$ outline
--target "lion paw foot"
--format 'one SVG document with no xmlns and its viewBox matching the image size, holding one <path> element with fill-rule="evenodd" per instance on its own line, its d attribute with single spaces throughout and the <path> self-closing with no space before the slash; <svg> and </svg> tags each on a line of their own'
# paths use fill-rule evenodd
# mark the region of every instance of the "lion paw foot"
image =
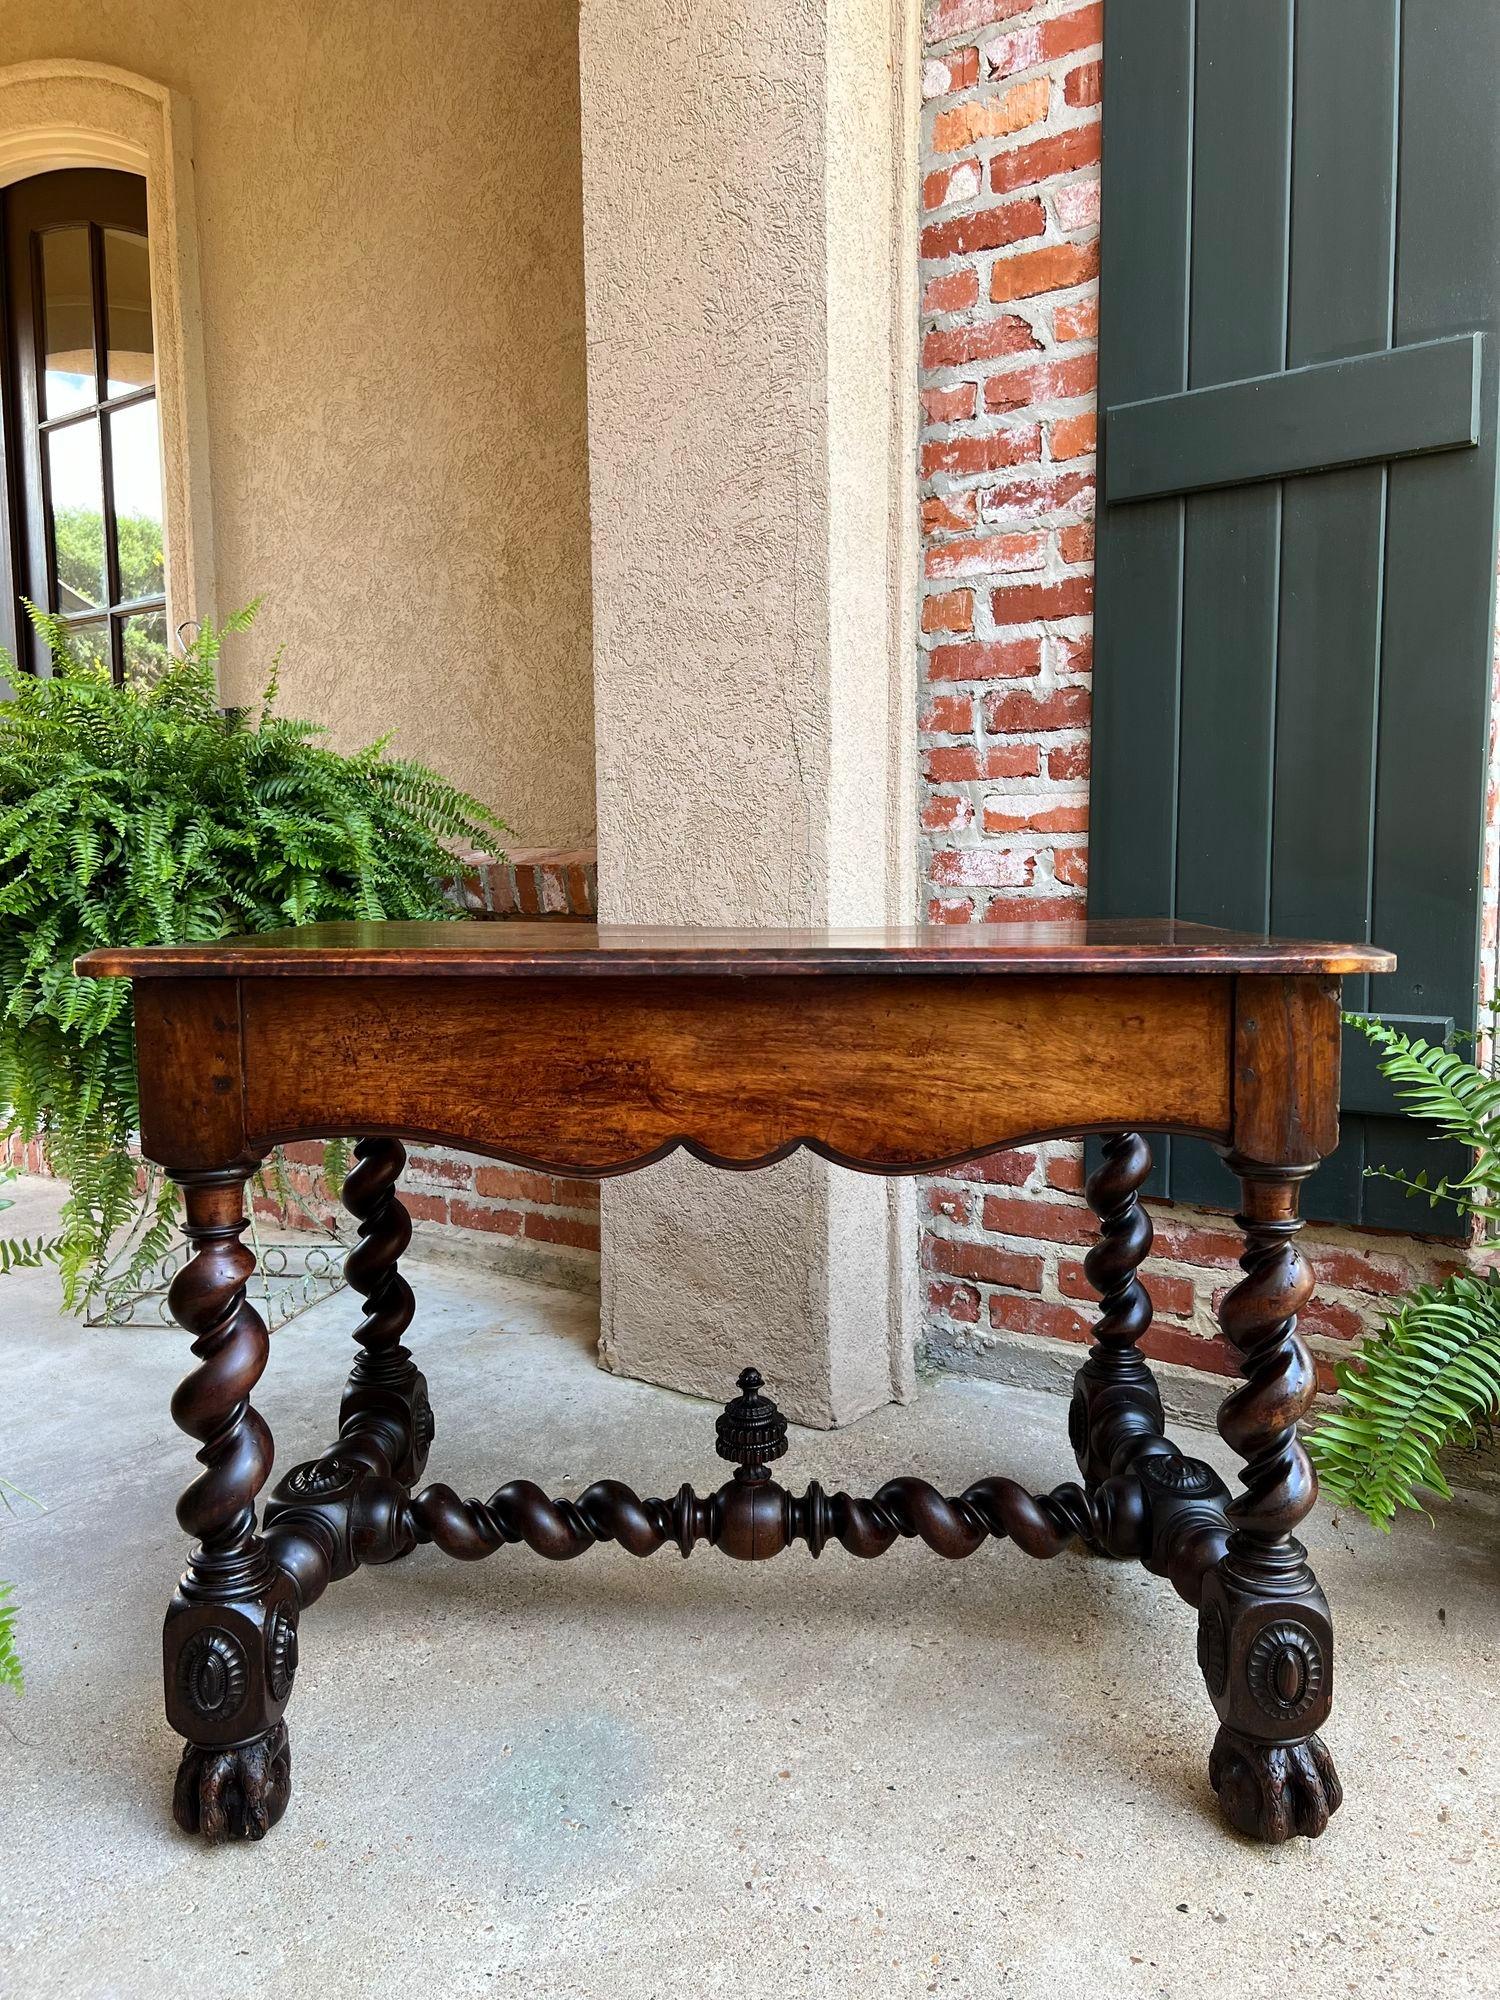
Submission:
<svg viewBox="0 0 1500 2000">
<path fill-rule="evenodd" d="M 1299 1743 L 1271 1744 L 1256 1741 L 1222 1725 L 1211 1752 L 1209 1775 L 1224 1819 L 1242 1835 L 1277 1844 L 1296 1834 L 1314 1838 L 1322 1833 L 1342 1801 L 1342 1790 L 1330 1754 L 1316 1733 Z"/>
<path fill-rule="evenodd" d="M 185 1832 L 199 1833 L 212 1844 L 239 1839 L 258 1840 L 282 1817 L 290 1796 L 291 1778 L 288 1732 L 284 1721 L 246 1744 L 225 1748 L 186 1744 L 174 1787 L 173 1816 Z"/>
</svg>

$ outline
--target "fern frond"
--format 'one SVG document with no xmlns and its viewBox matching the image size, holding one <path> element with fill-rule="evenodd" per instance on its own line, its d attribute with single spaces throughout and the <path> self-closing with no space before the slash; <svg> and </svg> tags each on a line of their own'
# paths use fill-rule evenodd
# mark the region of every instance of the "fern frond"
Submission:
<svg viewBox="0 0 1500 2000">
<path fill-rule="evenodd" d="M 1363 1347 L 1356 1361 L 1341 1364 L 1337 1372 L 1343 1405 L 1322 1415 L 1308 1433 L 1308 1445 L 1324 1487 L 1336 1498 L 1364 1513 L 1378 1528 L 1388 1531 L 1398 1508 L 1422 1509 L 1421 1490 L 1450 1498 L 1450 1488 L 1439 1463 L 1439 1452 L 1455 1441 L 1470 1441 L 1500 1414 L 1500 1274 L 1457 1273 L 1438 1286 L 1418 1286 L 1391 1316 L 1381 1334 Z"/>
<path fill-rule="evenodd" d="M 1500 1081 L 1453 1051 L 1398 1033 L 1379 1021 L 1351 1016 L 1379 1052 L 1379 1066 L 1410 1114 L 1436 1126 L 1440 1136 L 1472 1145 L 1483 1144 L 1500 1113 Z M 1469 1178 L 1457 1185 L 1471 1185 Z"/>
<path fill-rule="evenodd" d="M 1452 1443 L 1471 1440 L 1500 1413 L 1500 1273 L 1458 1272 L 1439 1286 L 1419 1285 L 1410 1292 L 1385 1323 L 1337 1373 L 1342 1402 L 1317 1420 L 1309 1433 L 1309 1447 L 1327 1491 L 1387 1532 L 1399 1508 L 1422 1508 L 1421 1493 L 1450 1496 L 1439 1454 Z M 1500 1217 L 1500 1078 L 1451 1050 L 1403 1034 L 1368 1016 L 1347 1015 L 1378 1050 L 1379 1066 L 1412 1116 L 1423 1121 L 1436 1136 L 1469 1147 L 1473 1163 L 1463 1175 L 1430 1181 L 1425 1170 L 1413 1175 L 1377 1166 L 1366 1171 L 1436 1205 L 1443 1202 L 1493 1235 Z"/>
<path fill-rule="evenodd" d="M 53 1238 L 0 1238 L 0 1277 L 19 1269 L 37 1269 L 49 1262 L 59 1261 L 63 1241 L 60 1236 Z"/>
<path fill-rule="evenodd" d="M 16 1607 L 12 1601 L 13 1585 L 0 1583 L 0 1687 L 9 1686 L 17 1695 L 24 1691 L 23 1675 L 15 1641 Z"/>
</svg>

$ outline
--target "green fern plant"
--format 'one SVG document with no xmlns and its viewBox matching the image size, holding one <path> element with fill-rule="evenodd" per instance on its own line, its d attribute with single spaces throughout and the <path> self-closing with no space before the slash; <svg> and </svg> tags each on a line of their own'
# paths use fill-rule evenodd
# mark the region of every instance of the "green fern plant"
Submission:
<svg viewBox="0 0 1500 2000">
<path fill-rule="evenodd" d="M 121 1283 L 134 1283 L 168 1250 L 177 1222 L 177 1194 L 170 1182 L 142 1180 L 130 1144 L 138 1119 L 130 984 L 75 978 L 72 961 L 91 947 L 201 941 L 317 920 L 456 917 L 445 892 L 456 843 L 497 852 L 506 828 L 489 810 L 421 765 L 386 755 L 386 737 L 349 756 L 330 747 L 322 727 L 276 714 L 278 653 L 257 712 L 219 709 L 215 665 L 225 636 L 249 631 L 255 605 L 198 635 L 150 681 L 115 687 L 106 672 L 76 654 L 59 620 L 31 611 L 53 662 L 50 678 L 10 671 L 15 694 L 0 706 L 0 1134 L 42 1139 L 50 1167 L 69 1183 L 58 1253 L 67 1303 L 87 1308 L 101 1283 L 109 1244 L 123 1235 L 134 1244 Z"/>
<path fill-rule="evenodd" d="M 55 1260 L 61 1255 L 62 1240 L 60 1236 L 52 1238 L 24 1238 L 0 1236 L 0 1277 L 15 1270 L 40 1268 L 44 1263 Z M 0 1186 L 14 1181 L 17 1173 L 12 1166 L 0 1164 Z M 13 1207 L 14 1201 L 0 1194 L 0 1212 Z"/>
<path fill-rule="evenodd" d="M 23 1692 L 23 1676 L 14 1636 L 16 1609 L 10 1601 L 13 1586 L 0 1583 L 0 1687 L 9 1687 L 17 1693 Z"/>
<path fill-rule="evenodd" d="M 1452 1493 L 1439 1459 L 1445 1448 L 1491 1432 L 1500 1408 L 1500 1272 L 1457 1271 L 1438 1285 L 1418 1285 L 1399 1303 L 1380 1332 L 1364 1341 L 1356 1357 L 1336 1370 L 1342 1403 L 1319 1418 L 1308 1434 L 1309 1448 L 1326 1491 L 1388 1532 L 1399 1508 L 1421 1509 L 1423 1491 L 1448 1499 Z M 1379 1065 L 1409 1113 L 1472 1151 L 1472 1167 L 1455 1179 L 1376 1168 L 1371 1173 L 1477 1224 L 1482 1242 L 1500 1241 L 1500 1031 L 1493 1035 L 1490 1068 L 1361 1016 L 1349 1016 L 1379 1050 Z"/>
</svg>

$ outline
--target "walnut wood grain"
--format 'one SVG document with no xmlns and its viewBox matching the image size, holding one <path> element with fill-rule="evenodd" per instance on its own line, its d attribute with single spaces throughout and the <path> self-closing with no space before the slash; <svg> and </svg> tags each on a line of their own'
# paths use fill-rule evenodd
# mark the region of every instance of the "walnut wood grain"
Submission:
<svg viewBox="0 0 1500 2000">
<path fill-rule="evenodd" d="M 563 970 L 571 978 L 718 974 L 737 977 L 877 972 L 885 975 L 960 972 L 1036 974 L 1077 971 L 1099 974 L 1189 973 L 1344 974 L 1393 970 L 1393 955 L 1370 946 L 1272 939 L 1182 922 L 1156 919 L 828 930 L 727 929 L 518 922 L 328 923 L 211 943 L 96 950 L 79 959 L 76 969 L 85 976 L 172 977 L 358 977 L 373 974 L 406 978 L 555 976 Z"/>
<path fill-rule="evenodd" d="M 680 1146 L 713 1163 L 741 1169 L 765 1165 L 804 1144 L 831 1159 L 877 1173 L 909 1173 L 964 1160 L 1026 1138 L 1146 1124 L 1222 1140 L 1231 1128 L 1228 1059 L 1232 981 L 1135 978 L 1091 982 L 1054 978 L 908 980 L 851 976 L 836 979 L 531 980 L 507 987 L 483 980 L 246 981 L 243 985 L 246 1143 L 255 1149 L 316 1134 L 393 1132 L 459 1145 L 552 1172 L 593 1176 L 625 1172 Z M 177 1159 L 191 1135 L 173 1127 L 171 1095 L 149 1088 L 145 1141 L 150 1156 Z"/>
<path fill-rule="evenodd" d="M 173 1169 L 200 1170 L 233 1166 L 258 1167 L 263 1155 L 250 1152 L 245 1144 L 243 1060 L 240 1025 L 240 984 L 235 980 L 174 979 L 136 982 L 133 997 L 143 1141 L 145 1156 Z"/>
<path fill-rule="evenodd" d="M 1250 975 L 1236 980 L 1233 1064 L 1235 1149 L 1249 1159 L 1288 1165 L 1312 1165 L 1337 1147 L 1341 1032 L 1341 999 L 1338 980 L 1325 977 L 1274 978 Z"/>
</svg>

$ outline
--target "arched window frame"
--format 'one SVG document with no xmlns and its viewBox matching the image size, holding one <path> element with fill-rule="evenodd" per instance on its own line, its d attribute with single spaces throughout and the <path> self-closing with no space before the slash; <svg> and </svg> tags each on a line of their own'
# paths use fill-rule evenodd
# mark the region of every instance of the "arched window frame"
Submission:
<svg viewBox="0 0 1500 2000">
<path fill-rule="evenodd" d="M 4 447 L 12 528 L 5 551 L 15 571 L 5 605 L 16 626 L 24 626 L 20 599 L 42 606 L 66 618 L 84 649 L 107 661 L 117 681 L 158 661 L 166 641 L 161 519 L 159 412 L 150 321 L 133 308 L 131 242 L 149 247 L 144 178 L 118 169 L 61 169 L 21 180 L 0 191 L 6 237 L 8 395 Z M 85 480 L 72 541 L 65 553 L 57 477 Z M 0 636 L 20 663 L 45 672 L 45 651 L 34 633 L 15 629 Z M 68 343 L 65 372 L 50 375 L 53 334 Z M 66 294 L 47 302 L 49 269 Z M 90 470 L 98 473 L 97 517 L 92 504 Z M 97 571 L 89 524 L 98 518 Z M 136 510 L 133 517 L 120 514 L 124 495 Z M 78 343 L 87 325 L 87 360 Z"/>
<path fill-rule="evenodd" d="M 108 65 L 58 60 L 0 67 L 0 189 L 35 174 L 75 167 L 111 167 L 140 175 L 146 184 L 162 452 L 168 632 L 217 613 L 196 217 L 192 167 L 190 105 L 178 94 L 148 79 Z"/>
</svg>

